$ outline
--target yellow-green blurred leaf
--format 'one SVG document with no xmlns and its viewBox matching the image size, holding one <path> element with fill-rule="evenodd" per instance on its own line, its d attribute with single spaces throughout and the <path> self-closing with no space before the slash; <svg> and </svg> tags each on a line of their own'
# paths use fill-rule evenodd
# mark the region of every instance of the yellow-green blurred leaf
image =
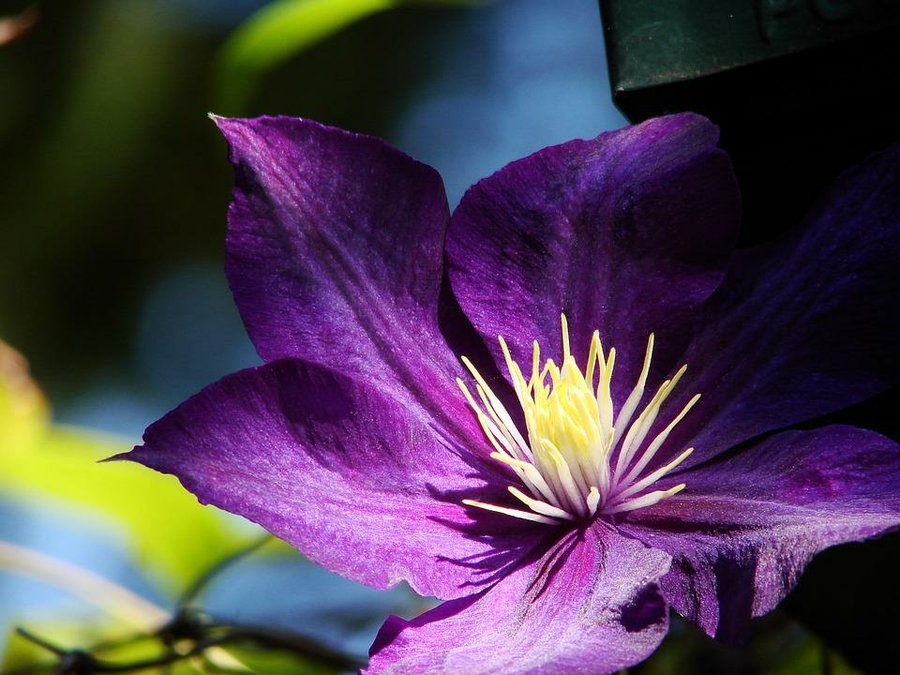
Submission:
<svg viewBox="0 0 900 675">
<path fill-rule="evenodd" d="M 225 58 L 231 67 L 259 70 L 268 68 L 361 18 L 398 4 L 399 0 L 277 0 L 262 8 L 236 31 L 225 46 Z"/>
<path fill-rule="evenodd" d="M 130 442 L 77 429 L 50 425 L 43 396 L 28 376 L 24 360 L 7 345 L 0 347 L 0 489 L 4 498 L 31 501 L 64 509 L 67 514 L 89 518 L 103 525 L 123 530 L 130 539 L 139 561 L 173 594 L 191 582 L 198 574 L 247 541 L 218 511 L 201 505 L 171 477 L 161 475 L 137 465 L 124 462 L 98 463 L 103 459 L 130 449 Z"/>
<path fill-rule="evenodd" d="M 480 0 L 275 0 L 259 10 L 234 31 L 224 46 L 220 57 L 217 100 L 221 112 L 231 114 L 239 112 L 259 76 L 293 56 L 344 28 L 373 14 L 403 5 L 418 4 L 449 5 L 465 5 L 478 4 Z"/>
<path fill-rule="evenodd" d="M 231 657 L 235 658 L 248 669 L 248 672 L 263 675 L 330 675 L 337 672 L 334 668 L 316 662 L 312 659 L 305 659 L 296 654 L 287 651 L 229 646 L 227 652 Z M 210 661 L 219 664 L 214 655 L 210 655 Z"/>
<path fill-rule="evenodd" d="M 742 672 L 765 673 L 769 675 L 819 675 L 826 672 L 835 675 L 862 675 L 838 653 L 802 625 L 777 611 L 763 619 L 757 619 L 749 641 L 737 649 L 709 638 L 698 629 L 674 618 L 669 634 L 654 654 L 633 670 L 643 675 L 668 675 L 672 673 L 691 673 L 695 672 L 722 673 Z"/>
<path fill-rule="evenodd" d="M 223 112 L 234 113 L 239 109 L 252 88 L 255 78 L 288 58 L 356 21 L 396 5 L 399 0 L 276 0 L 262 8 L 236 29 L 224 46 L 220 60 L 218 102 Z"/>
<path fill-rule="evenodd" d="M 824 672 L 833 675 L 862 675 L 862 672 L 854 668 L 848 663 L 835 651 L 827 648 L 815 638 L 811 638 L 798 648 L 786 654 L 771 670 L 772 675 L 819 675 Z"/>
<path fill-rule="evenodd" d="M 122 632 L 122 628 L 114 623 L 93 622 L 89 623 L 53 620 L 39 623 L 29 622 L 28 629 L 42 639 L 48 640 L 56 647 L 67 650 L 79 649 L 89 652 L 104 664 L 123 668 L 129 664 L 158 659 L 164 652 L 164 647 L 158 639 L 151 637 L 135 637 Z M 241 673 L 267 675 L 331 675 L 337 671 L 332 667 L 288 651 L 230 645 L 226 647 L 208 647 L 202 654 L 174 662 L 164 670 L 171 675 L 196 675 L 200 673 Z M 6 648 L 0 660 L 0 673 L 10 673 L 22 669 L 34 675 L 43 674 L 52 675 L 58 672 L 59 659 L 15 631 L 10 631 L 5 638 Z M 160 668 L 150 672 L 163 672 Z"/>
<path fill-rule="evenodd" d="M 240 539 L 214 509 L 202 506 L 173 479 L 129 463 L 97 463 L 102 459 L 128 449 L 129 443 L 101 438 L 79 430 L 56 427 L 47 430 L 41 442 L 30 448 L 6 448 L 0 455 L 0 487 L 10 496 L 28 499 L 38 497 L 43 504 L 57 505 L 70 510 L 78 506 L 85 515 L 94 514 L 122 523 L 132 537 L 141 563 L 151 569 L 156 568 L 175 582 L 174 591 L 238 545 Z"/>
</svg>

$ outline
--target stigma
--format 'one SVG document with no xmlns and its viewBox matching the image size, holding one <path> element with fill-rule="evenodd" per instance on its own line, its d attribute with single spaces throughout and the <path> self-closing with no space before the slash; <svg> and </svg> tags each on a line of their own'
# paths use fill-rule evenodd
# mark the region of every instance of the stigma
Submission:
<svg viewBox="0 0 900 675">
<path fill-rule="evenodd" d="M 521 506 L 515 508 L 466 499 L 464 504 L 517 518 L 548 524 L 589 519 L 599 515 L 611 516 L 656 504 L 686 488 L 684 483 L 662 490 L 652 485 L 677 468 L 694 450 L 689 447 L 663 466 L 652 462 L 674 428 L 701 398 L 697 393 L 674 416 L 666 409 L 670 421 L 651 438 L 650 433 L 666 402 L 686 370 L 686 364 L 660 386 L 640 411 L 654 349 L 654 334 L 649 336 L 642 368 L 634 388 L 619 410 L 615 410 L 610 390 L 616 356 L 614 347 L 605 353 L 597 330 L 592 335 L 587 362 L 582 370 L 571 353 L 566 316 L 561 316 L 563 354 L 559 366 L 550 358 L 542 364 L 539 344 L 534 342 L 528 379 L 511 355 L 503 336 L 499 338 L 509 375 L 523 413 L 525 428 L 520 430 L 500 400 L 468 358 L 462 359 L 475 381 L 476 397 L 461 379 L 456 380 L 494 450 L 489 457 L 509 467 L 520 482 L 507 488 Z"/>
</svg>

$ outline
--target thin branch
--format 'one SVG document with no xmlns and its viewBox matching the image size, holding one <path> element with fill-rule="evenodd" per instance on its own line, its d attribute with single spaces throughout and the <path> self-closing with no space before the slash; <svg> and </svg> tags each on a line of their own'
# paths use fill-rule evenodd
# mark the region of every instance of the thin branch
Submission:
<svg viewBox="0 0 900 675">
<path fill-rule="evenodd" d="M 170 618 L 169 612 L 125 588 L 88 570 L 22 546 L 0 540 L 0 569 L 32 578 L 44 583 L 58 587 L 87 602 L 103 609 L 119 619 L 148 632 L 156 630 Z"/>
<path fill-rule="evenodd" d="M 51 669 L 60 674 L 87 673 L 130 673 L 170 666 L 182 661 L 202 656 L 208 658 L 221 648 L 231 645 L 252 645 L 259 649 L 286 651 L 300 657 L 309 658 L 339 670 L 358 670 L 365 664 L 355 657 L 329 647 L 301 634 L 266 627 L 226 624 L 206 624 L 197 629 L 206 633 L 191 641 L 189 647 L 177 648 L 170 643 L 163 643 L 166 647 L 158 656 L 127 662 L 116 662 L 98 658 L 93 652 L 97 649 L 65 649 L 22 628 L 15 629 L 19 635 L 54 655 L 57 659 L 55 664 L 50 663 L 36 664 L 10 672 L 9 675 L 26 675 Z"/>
<path fill-rule="evenodd" d="M 184 592 L 177 603 L 177 607 L 182 608 L 193 601 L 206 587 L 210 583 L 219 575 L 229 567 L 255 552 L 268 542 L 272 540 L 272 536 L 267 533 L 255 541 L 214 564 L 196 579 Z"/>
<path fill-rule="evenodd" d="M 315 639 L 293 631 L 264 626 L 233 624 L 213 625 L 208 626 L 210 630 L 221 629 L 226 631 L 224 644 L 243 642 L 253 643 L 263 648 L 284 650 L 303 656 L 310 657 L 321 663 L 327 664 L 340 670 L 356 670 L 362 668 L 365 664 L 355 657 L 327 646 Z"/>
<path fill-rule="evenodd" d="M 164 668 L 184 660 L 209 655 L 224 646 L 238 644 L 254 645 L 258 648 L 283 650 L 343 670 L 355 670 L 365 665 L 356 658 L 303 635 L 275 628 L 214 622 L 201 611 L 184 606 L 197 597 L 209 582 L 229 566 L 255 551 L 272 538 L 267 536 L 215 564 L 195 581 L 182 596 L 178 609 L 173 615 L 125 589 L 88 571 L 28 549 L 0 541 L 0 567 L 50 583 L 101 606 L 109 612 L 140 626 L 146 631 L 145 638 L 158 641 L 163 650 L 158 656 L 131 662 L 110 662 L 94 656 L 94 651 L 115 646 L 118 641 L 100 643 L 93 649 L 64 649 L 23 629 L 17 629 L 20 635 L 56 656 L 55 672 L 59 674 L 86 673 L 129 673 Z M 36 671 L 24 669 L 16 672 L 22 674 Z M 122 644 L 135 640 L 133 636 L 124 640 Z M 45 664 L 39 668 L 55 666 Z"/>
<path fill-rule="evenodd" d="M 362 663 L 353 657 L 327 648 L 304 636 L 262 628 L 221 626 L 226 630 L 222 634 L 207 637 L 194 643 L 188 650 L 168 649 L 158 656 L 134 661 L 117 663 L 96 658 L 89 652 L 82 650 L 66 650 L 20 627 L 16 631 L 23 637 L 53 654 L 59 659 L 56 673 L 132 673 L 167 666 L 202 655 L 209 651 L 223 646 L 249 642 L 265 648 L 286 650 L 301 656 L 309 657 L 342 670 L 354 670 L 362 667 Z"/>
<path fill-rule="evenodd" d="M 45 650 L 50 652 L 59 657 L 65 656 L 69 651 L 54 644 L 21 627 L 16 627 L 15 632 L 21 637 Z"/>
</svg>

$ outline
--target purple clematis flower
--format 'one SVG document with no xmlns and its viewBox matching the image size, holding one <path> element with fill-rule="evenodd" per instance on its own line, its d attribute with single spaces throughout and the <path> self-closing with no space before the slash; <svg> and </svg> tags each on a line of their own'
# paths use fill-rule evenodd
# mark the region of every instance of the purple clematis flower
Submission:
<svg viewBox="0 0 900 675">
<path fill-rule="evenodd" d="M 147 430 L 143 444 L 124 457 L 176 476 L 200 499 L 253 520 L 336 573 L 382 589 L 400 581 L 446 602 L 410 621 L 389 617 L 371 650 L 371 672 L 610 672 L 649 656 L 666 633 L 669 605 L 714 637 L 739 641 L 752 618 L 768 612 L 788 593 L 811 556 L 829 546 L 879 535 L 900 525 L 900 446 L 876 433 L 846 426 L 787 429 L 873 396 L 898 381 L 900 362 L 890 358 L 900 336 L 896 299 L 900 248 L 900 150 L 885 152 L 843 177 L 802 228 L 772 247 L 734 253 L 740 200 L 727 156 L 716 148 L 717 129 L 703 118 L 686 113 L 543 150 L 508 166 L 470 189 L 451 219 L 439 175 L 378 140 L 293 118 L 215 119 L 229 143 L 237 182 L 229 215 L 226 269 L 241 315 L 265 365 L 228 376 L 190 399 Z"/>
</svg>

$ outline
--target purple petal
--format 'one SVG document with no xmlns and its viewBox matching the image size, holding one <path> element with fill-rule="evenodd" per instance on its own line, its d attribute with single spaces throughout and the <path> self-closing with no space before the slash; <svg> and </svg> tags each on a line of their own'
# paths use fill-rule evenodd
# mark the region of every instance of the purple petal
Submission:
<svg viewBox="0 0 900 675">
<path fill-rule="evenodd" d="M 533 672 L 606 673 L 625 668 L 646 658 L 664 637 L 668 626 L 668 611 L 658 592 L 657 581 L 670 565 L 668 556 L 622 536 L 607 526 L 600 525 L 587 531 L 571 532 L 545 554 L 523 566 L 482 594 L 448 602 L 408 622 L 393 616 L 386 622 L 371 649 L 370 673 L 529 673 Z"/>
<path fill-rule="evenodd" d="M 408 405 L 427 407 L 448 428 L 456 418 L 469 422 L 473 419 L 453 380 L 462 371 L 438 328 L 438 300 L 443 271 L 442 245 L 449 214 L 442 182 L 437 173 L 379 140 L 300 119 L 264 117 L 252 120 L 215 118 L 229 144 L 237 178 L 228 220 L 226 273 L 249 334 L 265 361 L 291 356 L 324 365 L 374 383 Z"/>
<path fill-rule="evenodd" d="M 772 610 L 792 588 L 813 554 L 833 545 L 873 537 L 900 526 L 900 446 L 876 433 L 845 426 L 833 426 L 813 431 L 791 431 L 780 433 L 727 459 L 682 473 L 675 482 L 687 483 L 684 492 L 645 509 L 635 511 L 621 528 L 651 545 L 674 555 L 672 570 L 663 581 L 663 593 L 675 609 L 713 636 L 733 642 L 744 638 L 751 618 Z"/>
<path fill-rule="evenodd" d="M 347 577 L 382 589 L 405 579 L 420 593 L 448 599 L 474 592 L 473 586 L 490 582 L 492 574 L 517 561 L 535 542 L 534 528 L 486 528 L 495 535 L 479 536 L 460 501 L 466 496 L 505 491 L 507 478 L 499 478 L 468 449 L 459 451 L 428 420 L 368 386 L 316 365 L 285 359 L 228 376 L 181 405 L 146 431 L 143 444 L 123 457 L 176 476 L 200 500 L 248 518 L 295 546 L 313 561 Z"/>
<path fill-rule="evenodd" d="M 733 247 L 739 216 L 739 197 L 728 157 L 716 148 L 718 129 L 701 117 L 684 113 L 601 135 L 592 141 L 575 141 L 545 149 L 511 164 L 469 190 L 452 218 L 447 241 L 450 281 L 463 309 L 493 349 L 498 333 L 506 337 L 515 356 L 530 361 L 532 340 L 537 339 L 548 355 L 557 358 L 560 348 L 560 312 L 567 312 L 575 356 L 585 358 L 592 332 L 598 328 L 605 345 L 616 347 L 618 354 L 614 387 L 621 393 L 634 385 L 651 331 L 657 335 L 656 363 L 664 372 L 684 346 L 693 312 L 721 282 Z"/>
<path fill-rule="evenodd" d="M 875 157 L 842 177 L 803 228 L 772 249 L 743 256 L 708 305 L 702 324 L 684 359 L 690 367 L 679 389 L 687 396 L 698 391 L 705 397 L 685 420 L 672 447 L 696 446 L 696 451 L 687 463 L 697 463 L 755 436 L 842 409 L 883 391 L 900 381 L 900 358 L 896 358 L 900 335 L 900 312 L 896 311 L 900 287 L 900 146 Z"/>
</svg>

